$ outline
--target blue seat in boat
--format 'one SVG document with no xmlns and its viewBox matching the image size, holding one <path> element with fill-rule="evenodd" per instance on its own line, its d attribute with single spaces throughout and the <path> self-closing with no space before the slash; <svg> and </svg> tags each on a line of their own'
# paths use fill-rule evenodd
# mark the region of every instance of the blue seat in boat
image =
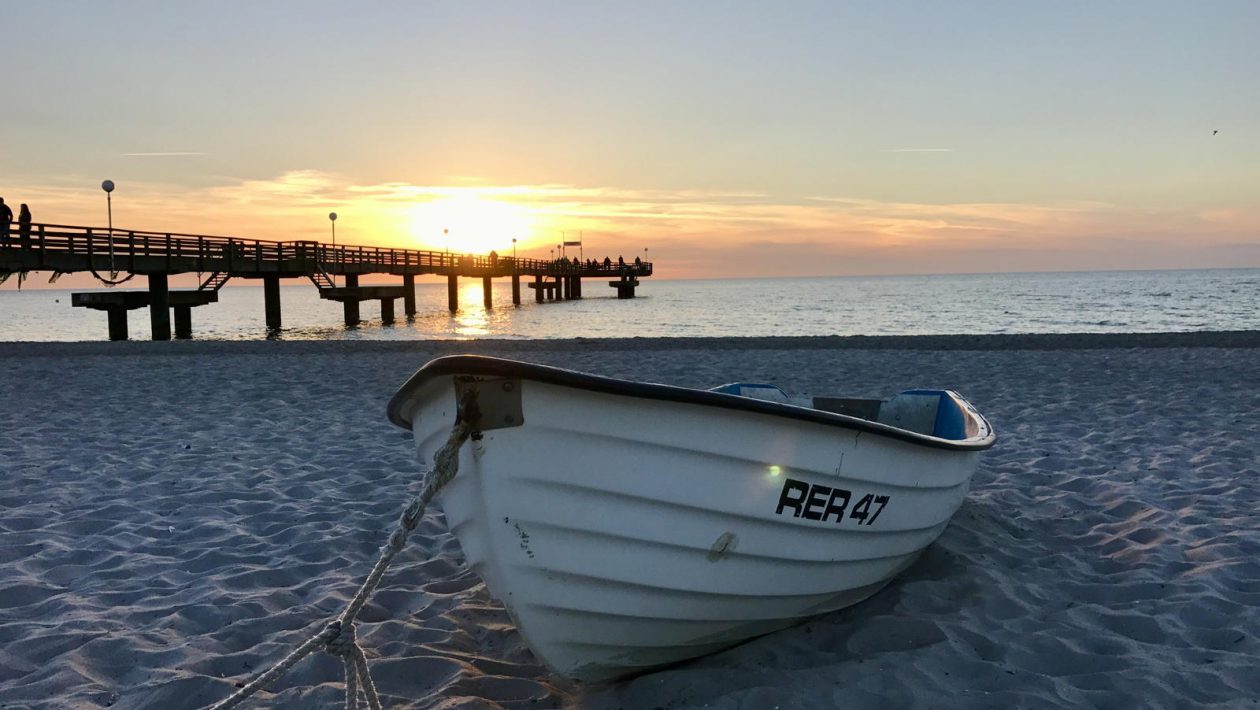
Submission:
<svg viewBox="0 0 1260 710">
<path fill-rule="evenodd" d="M 906 395 L 935 396 L 937 399 L 936 414 L 931 434 L 935 437 L 952 440 L 961 440 L 966 438 L 965 421 L 962 411 L 953 396 L 948 392 L 941 390 L 921 389 L 907 390 L 901 394 Z"/>
</svg>

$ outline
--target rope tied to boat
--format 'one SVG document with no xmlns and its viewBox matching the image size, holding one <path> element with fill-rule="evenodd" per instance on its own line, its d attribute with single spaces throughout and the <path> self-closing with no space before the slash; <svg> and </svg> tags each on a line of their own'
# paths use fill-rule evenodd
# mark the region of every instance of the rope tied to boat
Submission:
<svg viewBox="0 0 1260 710">
<path fill-rule="evenodd" d="M 470 391 L 460 403 L 456 421 L 446 442 L 435 454 L 433 467 L 427 474 L 424 489 L 405 508 L 399 518 L 398 525 L 382 548 L 380 556 L 363 584 L 339 616 L 269 669 L 259 674 L 229 697 L 211 706 L 208 710 L 225 710 L 236 707 L 272 681 L 280 677 L 309 654 L 322 648 L 331 655 L 342 659 L 346 675 L 346 710 L 358 710 L 361 696 L 370 710 L 382 710 L 382 705 L 368 669 L 366 655 L 358 643 L 354 623 L 356 617 L 377 587 L 395 556 L 403 549 L 410 533 L 415 529 L 432 499 L 458 472 L 460 448 L 473 434 L 479 415 L 474 391 Z"/>
</svg>

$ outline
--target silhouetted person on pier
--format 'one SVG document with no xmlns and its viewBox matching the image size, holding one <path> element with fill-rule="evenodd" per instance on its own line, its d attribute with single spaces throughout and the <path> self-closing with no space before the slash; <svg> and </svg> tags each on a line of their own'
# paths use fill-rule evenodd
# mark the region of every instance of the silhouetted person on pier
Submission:
<svg viewBox="0 0 1260 710">
<path fill-rule="evenodd" d="M 620 267 L 624 267 L 625 263 L 623 257 L 619 255 L 618 262 L 618 266 Z"/>
<path fill-rule="evenodd" d="M 603 263 L 604 267 L 605 268 L 609 268 L 611 267 L 611 263 L 610 258 L 606 256 Z"/>
<path fill-rule="evenodd" d="M 642 262 L 640 257 L 636 256 L 634 262 L 636 267 L 642 266 Z"/>
<path fill-rule="evenodd" d="M 3 197 L 0 197 L 0 241 L 7 244 L 10 234 L 10 225 L 13 220 L 14 215 L 10 207 L 4 203 Z"/>
<path fill-rule="evenodd" d="M 31 241 L 30 237 L 31 231 L 32 215 L 26 203 L 21 203 L 19 213 L 19 223 L 20 245 L 22 249 L 31 249 Z"/>
</svg>

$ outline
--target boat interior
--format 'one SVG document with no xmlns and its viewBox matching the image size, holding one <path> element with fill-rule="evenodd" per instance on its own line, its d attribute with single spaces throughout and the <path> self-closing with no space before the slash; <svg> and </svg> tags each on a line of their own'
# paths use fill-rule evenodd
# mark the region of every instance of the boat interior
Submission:
<svg viewBox="0 0 1260 710">
<path fill-rule="evenodd" d="M 956 397 L 943 390 L 919 389 L 905 391 L 885 400 L 862 398 L 832 397 L 792 398 L 775 385 L 752 383 L 733 383 L 715 388 L 711 391 L 806 407 L 863 419 L 921 434 L 949 440 L 962 440 L 967 438 L 967 417 Z"/>
</svg>

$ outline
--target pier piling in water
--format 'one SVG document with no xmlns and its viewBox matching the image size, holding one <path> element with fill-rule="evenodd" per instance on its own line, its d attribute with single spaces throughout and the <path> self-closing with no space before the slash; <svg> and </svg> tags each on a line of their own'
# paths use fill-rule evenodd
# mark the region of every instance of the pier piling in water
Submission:
<svg viewBox="0 0 1260 710">
<path fill-rule="evenodd" d="M 129 340 L 127 318 L 127 309 L 122 307 L 107 308 L 109 340 L 114 341 Z"/>
<path fill-rule="evenodd" d="M 186 305 L 173 305 L 172 308 L 174 324 L 174 334 L 176 339 L 191 339 L 192 335 L 191 318 L 191 307 Z"/>
<path fill-rule="evenodd" d="M 415 283 L 415 275 L 406 273 L 403 277 L 403 284 L 404 292 L 403 296 L 404 302 L 404 312 L 407 317 L 411 317 L 417 314 L 416 304 Z"/>
<path fill-rule="evenodd" d="M 150 315 L 152 334 L 152 339 L 163 341 L 171 339 L 171 323 L 169 307 L 169 283 L 168 274 L 164 272 L 148 274 L 148 279 Z"/>
<path fill-rule="evenodd" d="M 343 301 L 343 312 L 345 325 L 350 326 L 357 325 L 360 321 L 360 304 L 358 298 L 348 298 Z M 345 278 L 346 289 L 354 289 L 358 287 L 358 274 L 347 274 Z"/>
<path fill-rule="evenodd" d="M 280 279 L 278 275 L 268 275 L 263 277 L 266 327 L 270 330 L 279 330 L 282 326 L 282 316 L 280 294 Z"/>
</svg>

